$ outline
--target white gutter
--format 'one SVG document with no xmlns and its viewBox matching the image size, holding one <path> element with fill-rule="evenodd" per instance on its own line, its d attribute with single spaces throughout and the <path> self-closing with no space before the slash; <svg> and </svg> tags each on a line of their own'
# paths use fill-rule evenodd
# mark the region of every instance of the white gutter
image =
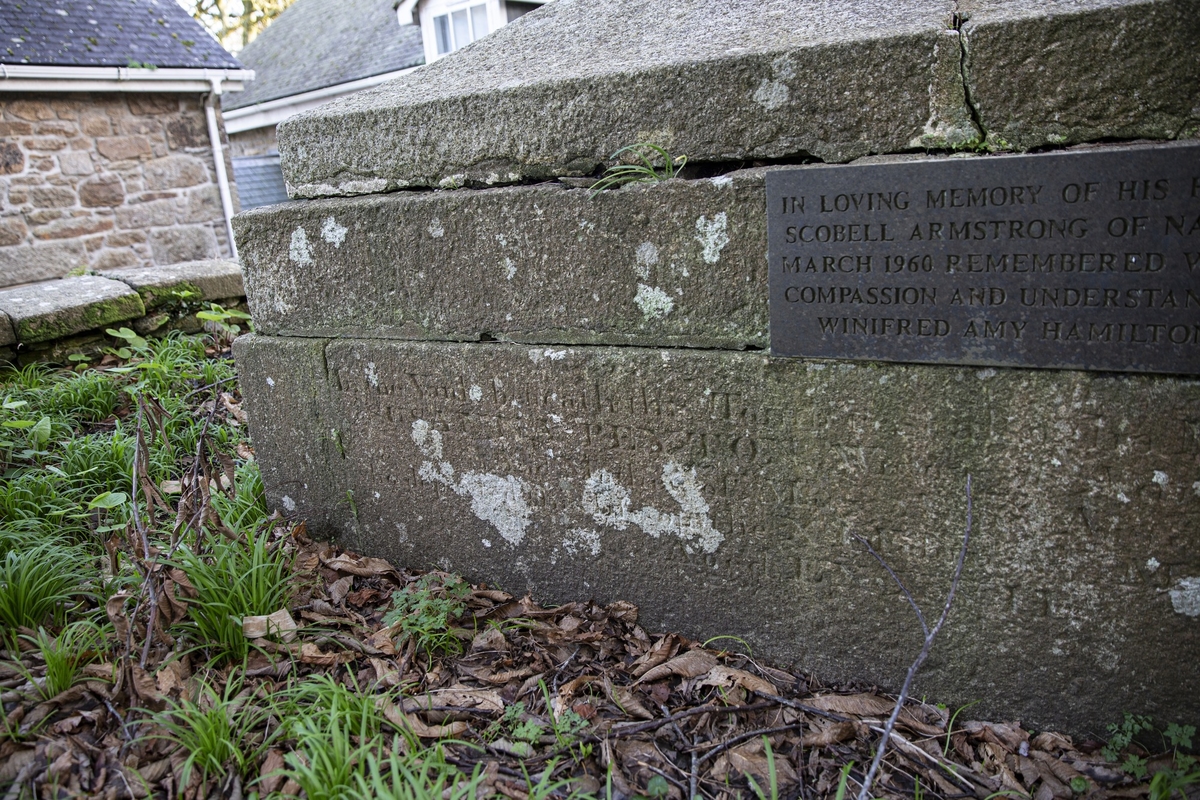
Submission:
<svg viewBox="0 0 1200 800">
<path fill-rule="evenodd" d="M 214 81 L 225 83 L 225 90 L 240 91 L 244 88 L 243 82 L 254 79 L 254 70 L 169 68 L 153 69 L 117 67 L 77 67 L 0 64 L 0 91 L 79 92 L 115 91 L 120 92 L 209 92 Z"/>
<path fill-rule="evenodd" d="M 232 134 L 275 125 L 294 114 L 313 108 L 337 97 L 376 86 L 413 71 L 419 67 L 407 68 L 288 96 L 240 108 L 224 110 L 223 114 L 227 133 Z"/>
<path fill-rule="evenodd" d="M 232 226 L 233 210 L 232 199 L 220 136 L 220 132 L 216 116 L 216 105 L 222 92 L 221 79 L 214 76 L 211 80 L 211 92 L 205 102 L 205 109 L 217 180 L 222 206 L 231 258 L 237 260 L 237 250 Z"/>
</svg>

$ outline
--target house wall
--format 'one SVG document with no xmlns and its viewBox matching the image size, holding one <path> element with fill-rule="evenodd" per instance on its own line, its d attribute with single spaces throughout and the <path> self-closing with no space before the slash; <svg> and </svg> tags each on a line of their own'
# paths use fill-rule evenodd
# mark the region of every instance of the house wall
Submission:
<svg viewBox="0 0 1200 800">
<path fill-rule="evenodd" d="M 259 156 L 277 152 L 276 124 L 244 131 L 229 135 L 230 153 L 233 157 L 251 156 Z"/>
<path fill-rule="evenodd" d="M 0 286 L 60 277 L 73 270 L 155 266 L 230 255 L 201 94 L 153 93 L 36 94 L 0 92 Z M 227 174 L 233 175 L 226 150 Z"/>
</svg>

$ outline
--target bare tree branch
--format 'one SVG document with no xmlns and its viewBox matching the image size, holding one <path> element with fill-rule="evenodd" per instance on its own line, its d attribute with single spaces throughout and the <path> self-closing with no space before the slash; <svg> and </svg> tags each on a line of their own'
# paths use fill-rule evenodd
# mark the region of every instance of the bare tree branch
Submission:
<svg viewBox="0 0 1200 800">
<path fill-rule="evenodd" d="M 884 727 L 883 734 L 871 765 L 863 781 L 857 800 L 869 800 L 871 787 L 882 761 L 899 715 L 903 707 L 916 674 L 928 656 L 934 640 L 948 617 L 959 583 L 966 557 L 972 526 L 972 478 L 968 474 L 966 482 L 967 520 L 961 547 L 950 588 L 940 617 L 932 629 L 927 627 L 923 614 L 898 576 L 878 553 L 861 537 L 854 535 L 884 567 L 900 587 L 909 603 L 915 610 L 925 633 L 924 644 L 917 658 L 910 666 L 893 710 Z"/>
</svg>

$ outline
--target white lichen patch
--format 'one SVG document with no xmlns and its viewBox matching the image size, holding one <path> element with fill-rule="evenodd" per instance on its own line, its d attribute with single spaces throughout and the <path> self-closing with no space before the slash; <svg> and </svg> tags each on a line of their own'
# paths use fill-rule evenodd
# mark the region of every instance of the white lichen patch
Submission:
<svg viewBox="0 0 1200 800">
<path fill-rule="evenodd" d="M 733 179 L 725 175 L 719 175 L 721 176 L 716 176 L 710 179 L 710 182 L 714 187 L 721 188 L 733 185 Z"/>
<path fill-rule="evenodd" d="M 714 553 L 724 540 L 725 536 L 714 528 L 708 514 L 709 507 L 702 494 L 703 485 L 698 482 L 694 468 L 688 471 L 673 461 L 664 464 L 662 474 L 663 487 L 680 506 L 680 512 L 668 514 L 648 505 L 637 511 L 632 510 L 629 490 L 617 482 L 614 476 L 606 470 L 597 470 L 585 481 L 582 502 L 584 509 L 598 524 L 618 530 L 624 530 L 632 524 L 654 539 L 673 534 L 685 542 L 685 549 L 689 554 L 695 552 L 693 544 L 704 553 Z"/>
<path fill-rule="evenodd" d="M 287 495 L 285 495 L 280 499 L 285 510 L 289 512 L 293 512 L 296 510 L 297 506 L 294 500 Z"/>
<path fill-rule="evenodd" d="M 790 96 L 790 89 L 785 83 L 764 78 L 752 96 L 753 100 L 768 111 L 774 111 L 787 103 Z"/>
<path fill-rule="evenodd" d="M 998 373 L 994 368 L 987 368 L 977 372 L 976 377 L 980 380 L 986 380 L 993 377 Z"/>
<path fill-rule="evenodd" d="M 482 389 L 479 385 L 473 384 L 469 387 L 468 394 L 469 399 L 475 402 L 481 402 L 483 394 Z"/>
<path fill-rule="evenodd" d="M 504 260 L 504 266 L 505 276 L 507 280 L 511 281 L 516 274 L 517 268 L 511 258 L 506 257 Z"/>
<path fill-rule="evenodd" d="M 1169 589 L 1169 595 L 1174 609 L 1177 613 L 1192 617 L 1200 617 L 1200 577 L 1186 577 L 1179 580 L 1175 588 Z"/>
<path fill-rule="evenodd" d="M 445 234 L 445 230 L 439 218 L 434 216 L 427 227 L 427 231 L 432 238 L 442 238 Z"/>
<path fill-rule="evenodd" d="M 266 382 L 268 386 L 273 388 L 275 386 L 275 382 L 273 378 L 268 376 L 266 379 Z"/>
<path fill-rule="evenodd" d="M 379 384 L 378 375 L 375 362 L 369 362 L 364 370 L 364 374 L 369 384 L 373 387 L 377 388 Z"/>
<path fill-rule="evenodd" d="M 696 240 L 702 245 L 702 256 L 705 262 L 712 265 L 719 261 L 722 249 L 730 242 L 727 231 L 728 221 L 726 212 L 719 212 L 710 220 L 702 214 L 696 221 Z"/>
<path fill-rule="evenodd" d="M 657 248 L 652 242 L 645 242 L 638 246 L 635 255 L 635 273 L 643 279 L 649 279 L 650 273 L 650 268 L 658 263 L 659 257 Z"/>
<path fill-rule="evenodd" d="M 1145 568 L 1152 573 L 1158 570 L 1161 565 L 1159 561 L 1156 558 L 1152 557 L 1147 560 Z"/>
<path fill-rule="evenodd" d="M 349 228 L 338 224 L 333 216 L 329 216 L 325 221 L 322 227 L 321 232 L 322 237 L 325 242 L 333 245 L 335 249 L 339 248 L 344 241 Z"/>
<path fill-rule="evenodd" d="M 664 291 L 660 288 L 639 283 L 634 300 L 646 320 L 665 318 L 674 308 L 674 300 Z"/>
<path fill-rule="evenodd" d="M 568 532 L 562 541 L 562 546 L 568 555 L 574 556 L 586 551 L 593 556 L 598 556 L 601 551 L 601 539 L 599 533 L 589 529 L 575 528 Z"/>
<path fill-rule="evenodd" d="M 301 265 L 309 265 L 313 263 L 311 250 L 304 227 L 298 227 L 293 232 L 290 239 L 289 256 L 290 260 Z"/>
<path fill-rule="evenodd" d="M 531 520 L 532 511 L 525 498 L 526 483 L 517 477 L 478 472 L 464 472 L 456 479 L 456 469 L 448 462 L 443 460 L 443 442 L 441 432 L 424 420 L 413 421 L 411 437 L 420 451 L 428 460 L 423 462 L 417 472 L 424 481 L 444 485 L 458 495 L 470 498 L 472 512 L 478 518 L 492 525 L 504 540 L 515 546 L 522 543 Z"/>
<path fill-rule="evenodd" d="M 1153 473 L 1152 482 L 1164 487 L 1169 483 L 1169 479 L 1168 474 L 1162 471 L 1156 470 Z"/>
<path fill-rule="evenodd" d="M 1126 504 L 1131 502 L 1129 497 L 1123 492 L 1117 492 L 1117 498 L 1121 503 Z"/>
</svg>

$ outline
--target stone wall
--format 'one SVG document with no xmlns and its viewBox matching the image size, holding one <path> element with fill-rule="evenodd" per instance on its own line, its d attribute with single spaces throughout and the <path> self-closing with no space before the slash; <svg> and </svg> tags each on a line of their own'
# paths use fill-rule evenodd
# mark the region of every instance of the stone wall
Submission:
<svg viewBox="0 0 1200 800">
<path fill-rule="evenodd" d="M 134 93 L 63 94 L 0 93 L 0 287 L 58 277 L 78 268 L 109 269 L 161 265 L 230 255 L 201 95 Z M 226 171 L 233 178 L 227 158 Z"/>
<path fill-rule="evenodd" d="M 231 155 L 235 157 L 263 155 L 277 151 L 276 125 L 271 125 L 232 134 L 229 136 Z"/>
</svg>

